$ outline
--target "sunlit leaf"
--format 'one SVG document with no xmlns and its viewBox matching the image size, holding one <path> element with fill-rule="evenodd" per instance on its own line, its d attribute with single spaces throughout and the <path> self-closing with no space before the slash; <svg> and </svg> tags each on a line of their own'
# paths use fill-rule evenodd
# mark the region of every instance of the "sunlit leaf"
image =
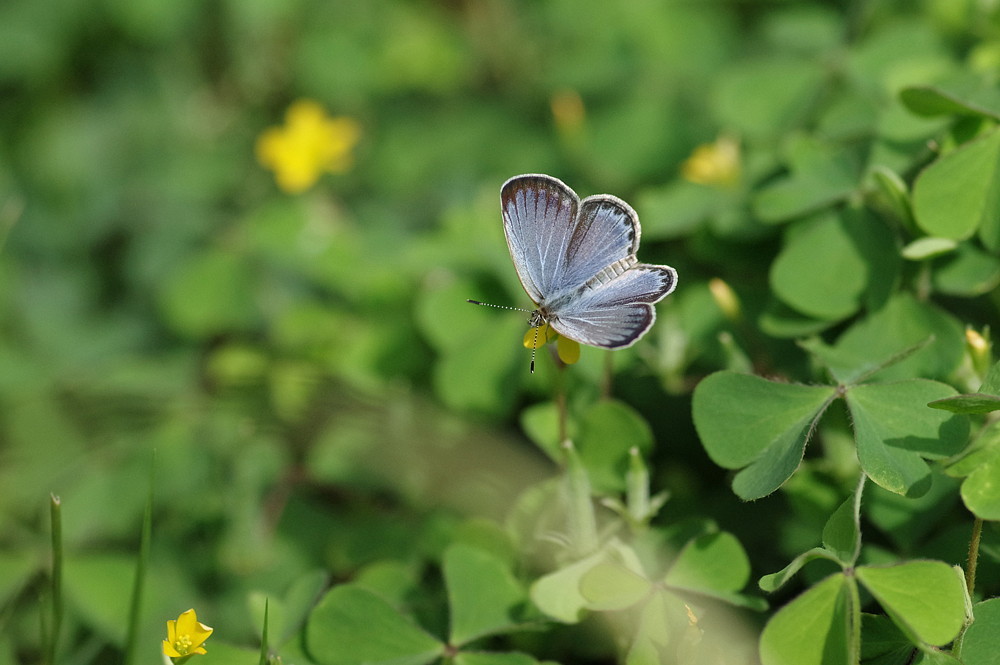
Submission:
<svg viewBox="0 0 1000 665">
<path fill-rule="evenodd" d="M 989 235 L 984 238 L 984 243 L 993 250 L 997 248 L 1000 237 L 994 237 L 996 229 L 992 221 L 1000 211 L 1000 188 L 997 184 L 1000 167 L 1000 133 L 996 131 L 944 155 L 922 172 L 915 182 L 913 192 L 914 210 L 917 223 L 927 233 L 940 237 L 961 240 L 971 237 L 980 229 Z"/>
<path fill-rule="evenodd" d="M 954 389 L 944 384 L 926 380 L 912 380 L 881 384 L 869 384 L 851 387 L 846 398 L 851 414 L 861 465 L 870 478 L 885 489 L 907 496 L 920 496 L 930 488 L 931 472 L 924 459 L 941 459 L 959 452 L 968 441 L 969 423 L 964 417 L 926 408 L 926 402 L 956 394 Z"/>
<path fill-rule="evenodd" d="M 977 467 L 966 479 L 961 488 L 961 495 L 967 507 L 980 518 L 986 520 L 1000 520 L 1000 464 L 1000 454 L 995 451 L 992 458 Z"/>
<path fill-rule="evenodd" d="M 648 595 L 654 587 L 650 581 L 618 562 L 607 560 L 597 564 L 588 570 L 580 579 L 579 593 L 587 600 L 587 608 L 600 611 L 619 610 L 632 606 Z"/>
<path fill-rule="evenodd" d="M 932 561 L 911 561 L 895 565 L 881 567 L 873 566 L 859 567 L 856 572 L 858 578 L 872 594 L 900 628 L 913 638 L 937 646 L 942 646 L 952 641 L 957 635 L 965 620 L 965 592 L 964 579 L 961 571 L 942 562 Z"/>
<path fill-rule="evenodd" d="M 847 584 L 842 574 L 834 574 L 812 587 L 783 607 L 772 617 L 765 627 L 760 639 L 760 655 L 763 665 L 818 665 L 849 664 L 851 650 L 850 615 L 860 610 L 852 605 Z"/>
<path fill-rule="evenodd" d="M 997 649 L 996 639 L 1000 631 L 1000 598 L 992 598 L 976 604 L 973 608 L 975 620 L 967 629 L 963 637 L 961 652 L 962 660 L 965 665 L 1000 665 L 1000 653 Z"/>
</svg>

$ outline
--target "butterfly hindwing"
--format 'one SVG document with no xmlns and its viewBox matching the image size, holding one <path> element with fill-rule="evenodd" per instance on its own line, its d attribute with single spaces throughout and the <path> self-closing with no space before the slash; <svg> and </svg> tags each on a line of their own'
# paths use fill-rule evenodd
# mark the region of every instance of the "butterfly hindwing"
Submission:
<svg viewBox="0 0 1000 665">
<path fill-rule="evenodd" d="M 582 201 L 577 220 L 567 248 L 563 274 L 559 284 L 555 285 L 553 296 L 566 289 L 575 289 L 592 279 L 598 272 L 614 263 L 635 257 L 640 235 L 638 217 L 632 208 L 622 200 L 609 195 L 590 196 Z"/>
<path fill-rule="evenodd" d="M 560 334 L 585 344 L 609 348 L 619 348 L 631 345 L 650 327 L 655 319 L 654 304 L 672 292 L 676 284 L 676 272 L 671 267 L 642 264 L 636 264 L 605 282 L 596 277 L 573 296 L 562 300 L 549 314 L 549 324 Z"/>
</svg>

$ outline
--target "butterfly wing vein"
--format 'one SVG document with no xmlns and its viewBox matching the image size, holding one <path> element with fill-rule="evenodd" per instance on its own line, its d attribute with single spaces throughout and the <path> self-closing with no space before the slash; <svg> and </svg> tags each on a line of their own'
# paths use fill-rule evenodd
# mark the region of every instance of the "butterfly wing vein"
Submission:
<svg viewBox="0 0 1000 665">
<path fill-rule="evenodd" d="M 557 179 L 544 175 L 530 174 L 512 178 L 502 187 L 501 198 L 505 235 L 518 276 L 527 294 L 538 306 L 543 318 L 560 334 L 585 344 L 613 348 L 630 345 L 649 329 L 655 319 L 653 305 L 671 292 L 676 284 L 676 273 L 673 268 L 638 263 L 635 256 L 641 238 L 638 216 L 627 203 L 611 195 L 590 196 L 581 201 L 574 191 Z"/>
</svg>

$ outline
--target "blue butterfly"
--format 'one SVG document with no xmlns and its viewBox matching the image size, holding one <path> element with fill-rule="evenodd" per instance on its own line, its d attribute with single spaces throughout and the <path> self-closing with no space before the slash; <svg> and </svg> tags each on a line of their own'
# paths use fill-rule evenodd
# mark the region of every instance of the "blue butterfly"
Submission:
<svg viewBox="0 0 1000 665">
<path fill-rule="evenodd" d="M 512 177 L 501 187 L 501 204 L 505 236 L 516 271 L 523 288 L 536 306 L 528 322 L 534 327 L 547 324 L 560 335 L 584 344 L 611 349 L 630 346 L 647 332 L 655 320 L 654 305 L 673 291 L 677 282 L 677 273 L 673 267 L 640 263 L 636 257 L 641 231 L 637 214 L 626 202 L 612 195 L 594 195 L 581 200 L 573 190 L 556 178 L 538 173 Z"/>
</svg>

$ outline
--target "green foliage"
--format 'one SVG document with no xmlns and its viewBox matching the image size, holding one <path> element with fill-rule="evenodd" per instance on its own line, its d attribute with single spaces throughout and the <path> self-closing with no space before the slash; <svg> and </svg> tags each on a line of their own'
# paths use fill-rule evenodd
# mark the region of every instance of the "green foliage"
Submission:
<svg viewBox="0 0 1000 665">
<path fill-rule="evenodd" d="M 762 663 L 825 663 L 856 662 L 864 654 L 861 648 L 873 651 L 871 642 L 885 641 L 862 613 L 858 584 L 877 601 L 894 625 L 893 636 L 894 647 L 875 647 L 884 651 L 894 648 L 907 658 L 914 644 L 926 653 L 935 653 L 932 648 L 949 644 L 968 622 L 967 609 L 969 605 L 965 581 L 959 569 L 937 561 L 913 561 L 884 565 L 854 566 L 859 554 L 860 536 L 856 521 L 860 495 L 847 500 L 829 519 L 823 532 L 824 546 L 800 556 L 781 572 L 761 578 L 761 588 L 773 592 L 810 560 L 823 558 L 835 561 L 843 567 L 843 572 L 829 576 L 779 610 L 769 622 L 761 636 L 760 650 Z M 862 643 L 862 634 L 871 637 Z"/>
<path fill-rule="evenodd" d="M 961 655 L 963 662 L 969 665 L 987 665 L 997 662 L 998 656 L 995 646 L 995 631 L 1000 625 L 1000 599 L 995 598 L 976 604 L 973 609 L 975 621 L 964 634 L 961 644 Z"/>
<path fill-rule="evenodd" d="M 332 663 L 398 662 L 415 665 L 432 662 L 441 652 L 444 646 L 436 639 L 409 621 L 387 602 L 368 590 L 353 585 L 340 585 L 329 592 L 318 604 L 311 617 L 307 631 L 307 645 L 311 653 L 319 654 L 319 663 Z"/>
<path fill-rule="evenodd" d="M 971 0 L 759 3 L 373 0 L 368 2 L 6 1 L 0 10 L 0 663 L 159 662 L 165 622 L 192 606 L 214 631 L 197 663 L 530 665 L 534 663 L 995 663 L 1000 614 L 1000 368 L 991 351 L 1000 322 L 1000 8 Z M 499 184 L 526 171 L 552 173 L 585 195 L 607 191 L 632 203 L 643 221 L 640 260 L 676 266 L 680 280 L 648 335 L 625 351 L 584 348 L 579 364 L 564 368 L 547 345 L 530 375 L 524 313 L 470 306 L 466 298 L 531 309 L 507 256 L 498 207 Z M 306 98 L 325 112 L 288 160 L 318 181 L 294 192 L 256 159 L 260 140 Z M 340 120 L 361 132 L 323 161 L 329 135 Z M 42 509 L 50 492 L 62 499 L 57 520 Z"/>
</svg>

